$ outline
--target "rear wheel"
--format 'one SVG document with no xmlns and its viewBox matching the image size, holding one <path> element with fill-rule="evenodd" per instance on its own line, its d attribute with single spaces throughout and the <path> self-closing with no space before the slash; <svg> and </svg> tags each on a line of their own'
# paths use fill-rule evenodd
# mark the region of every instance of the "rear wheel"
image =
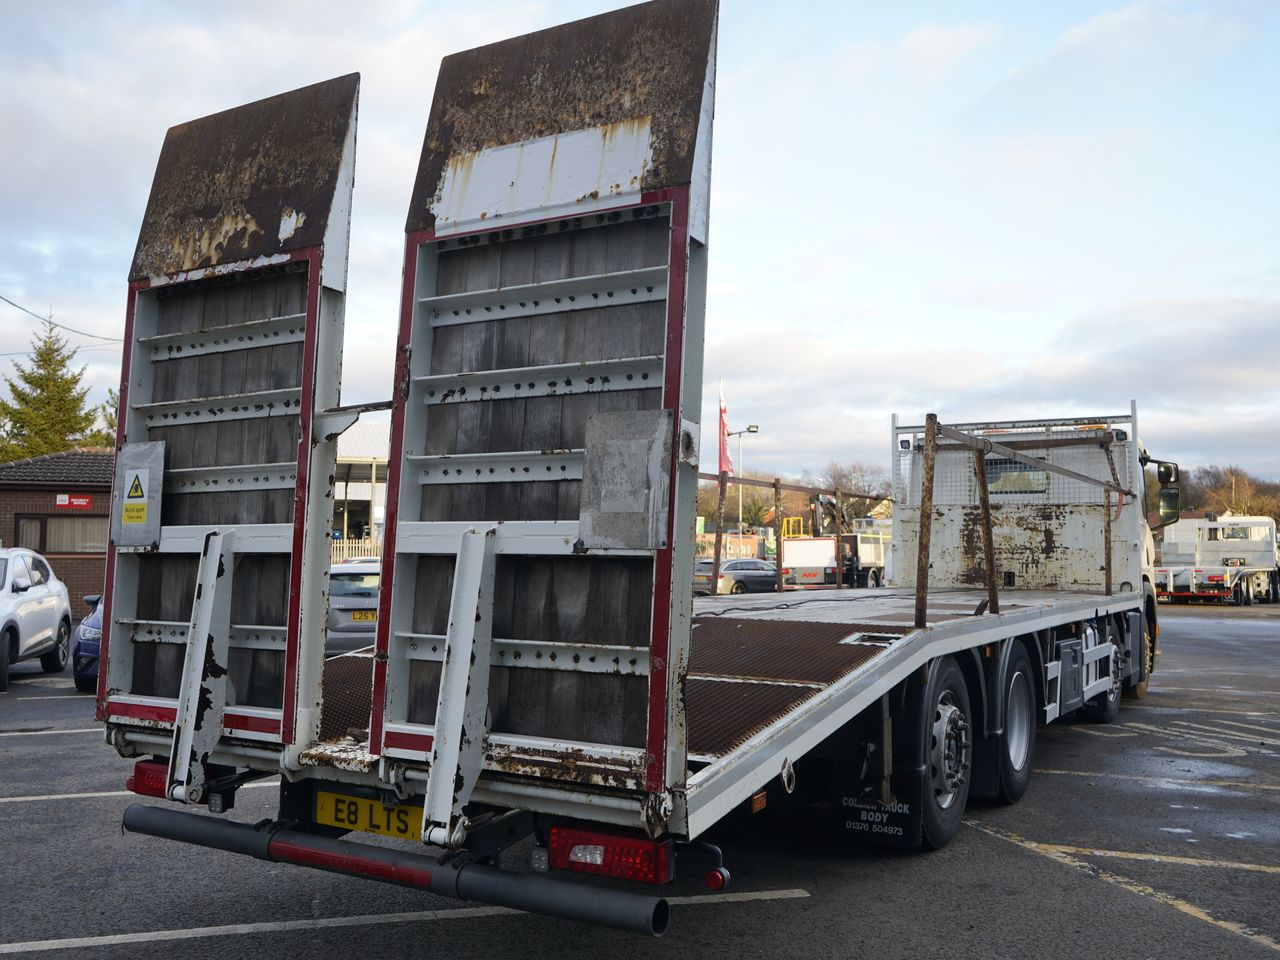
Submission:
<svg viewBox="0 0 1280 960">
<path fill-rule="evenodd" d="M 75 688 L 80 692 L 87 693 L 95 692 L 96 688 L 96 684 L 92 679 L 85 677 L 74 677 Z"/>
<path fill-rule="evenodd" d="M 732 586 L 730 592 L 733 594 L 744 594 L 748 592 L 748 589 L 745 583 L 740 581 L 735 581 Z"/>
<path fill-rule="evenodd" d="M 868 572 L 867 579 L 867 588 L 878 588 L 880 584 L 879 572 L 873 569 Z"/>
<path fill-rule="evenodd" d="M 969 792 L 971 779 L 972 746 L 969 697 L 963 674 L 953 657 L 947 656 L 938 664 L 924 701 L 927 712 L 922 726 L 927 770 L 923 782 L 921 838 L 926 847 L 938 849 L 946 845 L 959 830 Z"/>
<path fill-rule="evenodd" d="M 55 647 L 47 653 L 41 656 L 40 661 L 43 670 L 47 673 L 58 673 L 64 671 L 69 660 L 70 646 L 70 624 L 66 621 L 60 621 Z"/>
<path fill-rule="evenodd" d="M 1008 664 L 1004 689 L 1005 723 L 999 753 L 998 798 L 1006 803 L 1015 803 L 1023 796 L 1030 781 L 1037 729 L 1036 698 L 1031 661 L 1022 643 L 1016 643 Z"/>
</svg>

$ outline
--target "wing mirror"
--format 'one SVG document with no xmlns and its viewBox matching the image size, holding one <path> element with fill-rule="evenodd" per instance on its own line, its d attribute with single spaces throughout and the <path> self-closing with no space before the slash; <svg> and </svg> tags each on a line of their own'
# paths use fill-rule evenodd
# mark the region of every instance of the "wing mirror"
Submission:
<svg viewBox="0 0 1280 960">
<path fill-rule="evenodd" d="M 1152 529 L 1160 529 L 1178 521 L 1180 514 L 1180 498 L 1179 469 L 1176 463 L 1161 461 L 1154 461 L 1157 465 L 1157 475 L 1160 486 L 1158 507 L 1161 521 Z"/>
<path fill-rule="evenodd" d="M 32 585 L 29 579 L 24 577 L 17 577 L 13 579 L 11 587 L 13 593 L 18 594 L 28 592 Z"/>
<path fill-rule="evenodd" d="M 91 611 L 96 609 L 101 599 L 101 595 L 87 595 L 82 598 L 84 603 L 89 607 Z"/>
</svg>

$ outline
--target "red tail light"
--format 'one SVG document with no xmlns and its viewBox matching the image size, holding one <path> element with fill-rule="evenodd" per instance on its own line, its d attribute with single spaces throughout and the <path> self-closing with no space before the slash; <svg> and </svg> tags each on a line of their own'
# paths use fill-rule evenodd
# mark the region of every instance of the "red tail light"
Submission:
<svg viewBox="0 0 1280 960">
<path fill-rule="evenodd" d="M 781 572 L 785 576 L 791 575 L 791 568 L 783 568 Z"/>
<path fill-rule="evenodd" d="M 667 883 L 672 879 L 674 862 L 672 841 L 610 834 L 556 826 L 551 828 L 549 839 L 549 859 L 551 867 L 653 884 Z"/>
<path fill-rule="evenodd" d="M 1225 579 L 1224 575 L 1208 575 L 1206 581 L 1212 583 L 1222 583 Z"/>
<path fill-rule="evenodd" d="M 149 760 L 140 760 L 135 763 L 134 773 L 126 780 L 126 788 L 139 795 L 165 798 L 167 794 L 167 764 L 161 761 Z"/>
</svg>

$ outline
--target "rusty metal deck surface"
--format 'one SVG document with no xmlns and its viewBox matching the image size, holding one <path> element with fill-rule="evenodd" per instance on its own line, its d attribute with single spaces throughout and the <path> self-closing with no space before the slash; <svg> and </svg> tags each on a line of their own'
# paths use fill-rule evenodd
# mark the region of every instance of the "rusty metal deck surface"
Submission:
<svg viewBox="0 0 1280 960">
<path fill-rule="evenodd" d="M 323 669 L 321 722 L 318 740 L 324 742 L 337 740 L 347 736 L 352 729 L 364 735 L 355 739 L 366 739 L 370 718 L 373 656 L 354 653 L 327 659 Z"/>
<path fill-rule="evenodd" d="M 129 276 L 130 281 L 281 254 L 320 245 L 325 238 L 339 180 L 340 162 L 353 120 L 360 75 L 351 74 L 174 126 L 165 137 Z"/>
<path fill-rule="evenodd" d="M 867 643 L 841 642 L 865 632 L 856 625 L 809 622 L 768 623 L 756 620 L 702 616 L 694 621 L 689 676 L 828 684 L 875 656 L 884 647 Z M 864 625 L 882 631 L 883 627 Z"/>
<path fill-rule="evenodd" d="M 690 757 L 705 761 L 723 757 L 803 704 L 886 652 L 922 633 L 914 627 L 914 591 L 882 589 L 792 591 L 751 596 L 711 597 L 696 600 L 686 704 Z M 929 596 L 927 632 L 936 626 L 954 630 L 959 621 L 970 621 L 976 626 L 989 626 L 993 617 L 974 613 L 985 594 L 975 591 L 940 591 Z M 1002 597 L 1001 611 L 1010 614 L 1052 611 L 1053 607 L 1090 599 L 1093 595 L 1050 592 L 1020 592 Z"/>
<path fill-rule="evenodd" d="M 705 679 L 689 679 L 686 684 L 686 714 L 689 733 L 689 752 L 692 757 L 720 757 L 739 746 L 790 710 L 817 694 L 821 687 Z"/>
<path fill-rule="evenodd" d="M 605 131 L 625 124 L 649 123 L 652 155 L 639 188 L 648 191 L 690 182 L 716 14 L 715 0 L 655 0 L 647 3 L 450 55 L 441 63 L 406 227 L 407 232 L 435 227 L 434 203 L 439 199 L 448 164 L 466 164 L 482 150 L 590 128 Z"/>
<path fill-rule="evenodd" d="M 861 643 L 854 639 L 870 631 L 886 632 L 882 625 L 800 621 L 767 621 L 703 615 L 694 621 L 688 681 L 685 690 L 690 754 L 696 757 L 723 756 L 801 703 L 886 650 L 885 643 Z"/>
</svg>

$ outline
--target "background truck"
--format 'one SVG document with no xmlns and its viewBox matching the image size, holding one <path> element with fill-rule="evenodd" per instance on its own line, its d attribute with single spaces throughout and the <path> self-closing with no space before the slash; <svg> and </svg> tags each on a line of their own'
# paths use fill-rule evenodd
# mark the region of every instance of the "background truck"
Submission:
<svg viewBox="0 0 1280 960">
<path fill-rule="evenodd" d="M 1160 565 L 1155 572 L 1158 599 L 1172 601 L 1209 600 L 1246 605 L 1254 602 L 1273 603 L 1280 599 L 1280 555 L 1277 548 L 1275 520 L 1269 517 L 1232 516 L 1181 520 L 1165 529 L 1160 552 Z"/>
<path fill-rule="evenodd" d="M 692 600 L 716 31 L 715 4 L 661 0 L 450 56 L 441 66 L 407 220 L 385 546 L 375 648 L 325 660 L 327 549 L 333 509 L 333 441 L 362 411 L 338 403 L 358 78 L 342 78 L 172 128 L 165 141 L 131 273 L 97 709 L 111 747 L 133 761 L 129 789 L 167 802 L 129 805 L 123 827 L 140 834 L 655 935 L 669 923 L 661 886 L 695 871 L 714 890 L 730 878 L 706 831 L 731 813 L 785 800 L 825 813 L 841 835 L 907 847 L 942 847 L 956 832 L 971 793 L 1017 801 L 1031 776 L 1037 725 L 1083 709 L 1113 719 L 1123 690 L 1144 693 L 1158 645 L 1135 410 L 1113 417 L 893 428 L 897 590 Z M 263 777 L 279 777 L 277 815 L 254 823 L 233 816 L 237 790 Z M 1176 467 L 1163 464 L 1163 512 L 1176 517 Z M 400 842 L 359 843 L 366 832 Z"/>
<path fill-rule="evenodd" d="M 784 537 L 780 540 L 782 573 L 785 585 L 796 586 L 833 585 L 840 582 L 853 587 L 879 587 L 884 581 L 886 555 L 891 534 L 882 528 L 867 527 L 838 535 L 811 537 Z"/>
</svg>

